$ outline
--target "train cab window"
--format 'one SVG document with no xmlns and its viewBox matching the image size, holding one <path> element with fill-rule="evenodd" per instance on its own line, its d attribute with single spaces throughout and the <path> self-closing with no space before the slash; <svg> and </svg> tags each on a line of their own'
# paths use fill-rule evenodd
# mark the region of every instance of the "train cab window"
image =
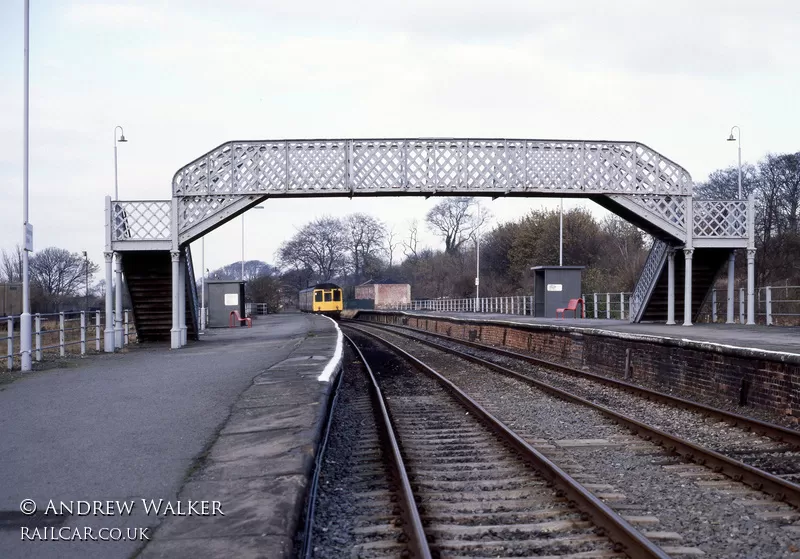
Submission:
<svg viewBox="0 0 800 559">
<path fill-rule="evenodd" d="M 337 290 L 339 289 L 333 291 L 333 301 L 337 301 L 335 302 L 341 301 L 341 290 Z"/>
<path fill-rule="evenodd" d="M 314 294 L 314 301 L 317 302 L 322 302 L 323 300 L 323 295 L 322 291 L 316 291 Z"/>
<path fill-rule="evenodd" d="M 330 291 L 325 291 L 324 295 L 325 299 L 325 302 L 330 302 L 332 299 L 332 295 Z"/>
</svg>

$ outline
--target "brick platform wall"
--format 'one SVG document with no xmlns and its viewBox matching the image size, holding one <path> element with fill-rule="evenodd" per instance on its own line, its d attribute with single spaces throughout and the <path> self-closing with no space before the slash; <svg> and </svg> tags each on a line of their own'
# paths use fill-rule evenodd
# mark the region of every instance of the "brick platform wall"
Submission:
<svg viewBox="0 0 800 559">
<path fill-rule="evenodd" d="M 724 347 L 695 342 L 619 334 L 596 333 L 592 330 L 548 325 L 507 325 L 499 322 L 477 321 L 386 312 L 380 313 L 360 312 L 357 319 L 403 325 L 452 337 L 504 347 L 551 361 L 615 378 L 623 378 L 626 350 L 631 350 L 631 381 L 658 385 L 662 390 L 671 391 L 688 398 L 722 398 L 737 403 L 744 397 L 748 406 L 800 417 L 800 361 L 787 356 L 782 357 L 764 351 Z"/>
</svg>

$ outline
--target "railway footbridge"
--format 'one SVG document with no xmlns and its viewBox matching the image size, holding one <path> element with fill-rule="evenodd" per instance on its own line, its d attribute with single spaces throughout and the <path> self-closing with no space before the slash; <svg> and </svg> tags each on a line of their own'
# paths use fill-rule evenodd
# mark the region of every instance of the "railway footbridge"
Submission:
<svg viewBox="0 0 800 559">
<path fill-rule="evenodd" d="M 718 274 L 725 269 L 733 278 L 735 249 L 747 249 L 748 289 L 747 324 L 754 324 L 754 200 L 696 200 L 689 171 L 642 143 L 619 141 L 504 139 L 415 138 L 407 139 L 343 139 L 234 141 L 222 144 L 179 169 L 173 177 L 171 199 L 134 201 L 106 199 L 106 282 L 111 285 L 113 252 L 121 253 L 116 271 L 118 282 L 124 269 L 128 281 L 137 327 L 142 339 L 170 339 L 172 348 L 178 348 L 197 332 L 198 309 L 189 243 L 270 198 L 306 197 L 411 196 L 586 197 L 653 235 L 654 243 L 632 296 L 630 320 L 674 323 L 677 314 L 690 326 Z M 107 291 L 106 348 L 114 351 L 110 290 Z M 733 281 L 729 281 L 728 318 L 733 316 Z"/>
</svg>

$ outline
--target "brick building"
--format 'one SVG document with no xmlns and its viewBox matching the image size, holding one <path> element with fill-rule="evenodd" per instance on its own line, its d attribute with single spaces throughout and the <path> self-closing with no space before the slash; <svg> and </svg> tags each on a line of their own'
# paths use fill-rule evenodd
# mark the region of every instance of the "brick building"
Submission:
<svg viewBox="0 0 800 559">
<path fill-rule="evenodd" d="M 374 300 L 374 309 L 389 309 L 394 308 L 399 304 L 408 304 L 411 300 L 411 289 L 409 284 L 389 283 L 378 283 L 371 280 L 355 287 L 355 299 L 361 299 Z"/>
</svg>

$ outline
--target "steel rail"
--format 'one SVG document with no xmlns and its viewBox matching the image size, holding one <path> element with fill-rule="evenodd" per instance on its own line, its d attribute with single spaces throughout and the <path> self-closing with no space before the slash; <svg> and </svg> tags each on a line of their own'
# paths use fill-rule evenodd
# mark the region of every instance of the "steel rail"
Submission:
<svg viewBox="0 0 800 559">
<path fill-rule="evenodd" d="M 510 377 L 534 386 L 554 396 L 595 409 L 630 429 L 642 437 L 679 454 L 689 460 L 708 467 L 737 481 L 743 482 L 757 490 L 767 493 L 776 499 L 800 508 L 800 485 L 794 483 L 729 457 L 648 425 L 630 417 L 551 385 L 492 362 L 431 341 L 421 339 L 396 331 L 396 335 L 422 343 L 434 348 L 483 366 Z"/>
<path fill-rule="evenodd" d="M 378 327 L 389 327 L 407 330 L 513 358 L 523 360 L 542 367 L 584 378 L 634 393 L 638 396 L 677 407 L 699 412 L 739 426 L 743 426 L 759 434 L 800 448 L 800 431 L 710 406 L 643 387 L 627 382 L 580 370 L 576 368 L 482 343 L 449 337 L 443 334 L 422 330 L 403 325 L 363 322 Z"/>
<path fill-rule="evenodd" d="M 413 557 L 431 559 L 432 556 L 419 512 L 416 503 L 409 479 L 382 392 L 374 375 L 372 369 L 361 351 L 351 338 L 342 332 L 343 336 L 355 350 L 368 373 L 370 380 L 370 392 L 374 402 L 380 410 L 379 430 L 391 451 L 391 466 L 399 483 L 402 502 L 401 508 L 404 524 L 404 530 L 409 538 L 408 544 Z"/>
<path fill-rule="evenodd" d="M 613 541 L 618 552 L 623 552 L 633 558 L 655 557 L 664 559 L 670 556 L 644 536 L 622 517 L 553 462 L 533 447 L 477 402 L 450 381 L 423 362 L 401 348 L 375 334 L 347 324 L 347 328 L 357 331 L 382 343 L 411 363 L 421 371 L 440 383 L 445 390 L 518 452 L 531 466 L 558 489 L 584 513 Z"/>
<path fill-rule="evenodd" d="M 315 466 L 308 495 L 305 520 L 303 540 L 300 556 L 306 559 L 310 559 L 312 551 L 312 542 L 316 501 L 316 497 L 319 483 L 319 476 L 322 468 L 322 464 L 326 451 L 334 413 L 338 402 L 344 371 L 342 370 L 338 376 L 334 390 L 334 395 L 331 401 L 326 420 L 326 424 L 321 445 L 315 461 Z"/>
</svg>

